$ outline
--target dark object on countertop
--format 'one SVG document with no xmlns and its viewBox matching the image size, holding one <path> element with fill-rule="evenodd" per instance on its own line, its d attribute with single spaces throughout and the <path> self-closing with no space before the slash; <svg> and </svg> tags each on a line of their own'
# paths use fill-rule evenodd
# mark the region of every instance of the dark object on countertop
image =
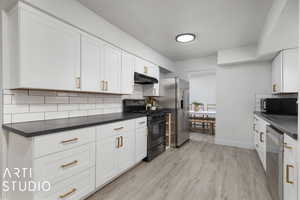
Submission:
<svg viewBox="0 0 300 200">
<path fill-rule="evenodd" d="M 298 118 L 297 116 L 285 115 L 279 115 L 267 114 L 260 112 L 253 112 L 257 115 L 262 118 L 273 126 L 280 131 L 287 134 L 288 135 L 295 139 L 297 139 L 298 131 Z"/>
<path fill-rule="evenodd" d="M 7 124 L 2 125 L 3 129 L 7 130 L 26 137 L 31 137 L 65 131 L 99 125 L 120 121 L 138 118 L 146 115 L 142 113 L 114 113 L 110 114 L 106 114 L 96 115 L 84 117 L 79 117 L 59 119 L 51 120 L 43 120 L 39 121 L 27 122 Z"/>
<path fill-rule="evenodd" d="M 297 115 L 298 113 L 297 98 L 268 98 L 264 99 L 261 99 L 261 111 L 266 114 L 288 115 Z"/>
</svg>

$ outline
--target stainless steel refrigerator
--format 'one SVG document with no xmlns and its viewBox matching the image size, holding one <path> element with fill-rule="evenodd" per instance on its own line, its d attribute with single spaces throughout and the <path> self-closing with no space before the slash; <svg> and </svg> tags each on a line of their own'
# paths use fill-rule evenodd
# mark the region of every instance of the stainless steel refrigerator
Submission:
<svg viewBox="0 0 300 200">
<path fill-rule="evenodd" d="M 160 97 L 158 98 L 160 107 L 164 109 L 169 109 L 171 112 L 171 147 L 179 147 L 187 141 L 189 140 L 189 124 L 188 120 L 189 114 L 189 82 L 182 79 L 175 77 L 177 78 L 168 78 L 160 80 Z"/>
</svg>

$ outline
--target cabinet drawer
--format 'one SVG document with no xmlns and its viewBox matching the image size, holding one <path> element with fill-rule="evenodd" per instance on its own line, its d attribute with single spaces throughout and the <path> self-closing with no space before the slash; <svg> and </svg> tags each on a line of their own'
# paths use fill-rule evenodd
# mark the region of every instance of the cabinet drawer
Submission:
<svg viewBox="0 0 300 200">
<path fill-rule="evenodd" d="M 82 171 L 94 166 L 95 164 L 95 143 L 90 143 L 76 148 L 42 157 L 38 159 L 34 160 L 34 179 L 37 181 L 45 181 L 56 182 L 59 180 L 65 179 Z"/>
<path fill-rule="evenodd" d="M 147 117 L 142 117 L 144 118 L 139 118 L 135 120 L 135 125 L 136 129 L 143 128 L 147 127 Z"/>
<path fill-rule="evenodd" d="M 292 160 L 297 160 L 297 141 L 292 138 L 286 134 L 284 134 L 284 156 Z"/>
<path fill-rule="evenodd" d="M 34 158 L 35 158 L 46 155 L 52 153 L 58 152 L 72 148 L 91 142 L 95 141 L 95 128 L 84 128 L 75 130 L 69 131 L 67 131 L 49 135 L 41 136 L 34 138 L 34 152 L 33 154 Z"/>
<path fill-rule="evenodd" d="M 113 123 L 108 124 L 100 126 L 97 127 L 97 140 L 99 139 L 103 139 L 114 136 L 121 133 L 130 131 L 134 130 L 135 124 L 135 120 L 126 120 L 128 121 L 124 121 Z"/>
<path fill-rule="evenodd" d="M 91 168 L 89 169 L 84 171 L 80 173 L 75 175 L 70 178 L 60 182 L 55 183 L 51 185 L 51 190 L 47 192 L 39 192 L 35 193 L 35 200 L 57 200 L 61 199 L 66 200 L 75 200 L 82 199 L 90 193 L 95 190 L 95 168 Z"/>
</svg>

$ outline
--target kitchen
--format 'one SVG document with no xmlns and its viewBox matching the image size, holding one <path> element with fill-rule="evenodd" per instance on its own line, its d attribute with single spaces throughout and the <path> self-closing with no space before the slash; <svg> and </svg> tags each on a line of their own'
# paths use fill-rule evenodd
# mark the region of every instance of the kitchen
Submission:
<svg viewBox="0 0 300 200">
<path fill-rule="evenodd" d="M 298 62 L 298 28 L 298 0 L 234 1 L 229 2 L 205 1 L 184 3 L 180 1 L 168 2 L 121 2 L 86 0 L 38 0 L 10 1 L 2 1 L 1 39 L 2 91 L 2 121 L 0 169 L 1 173 L 1 200 L 34 199 L 216 199 L 280 199 L 289 200 L 298 199 L 298 172 L 297 107 L 299 67 Z M 216 129 L 214 144 L 189 140 L 189 122 L 190 93 L 188 80 L 195 73 L 214 73 L 216 77 Z M 51 191 L 5 190 L 14 181 L 24 183 L 50 181 Z M 32 173 L 22 177 L 6 176 L 11 168 L 30 169 Z M 277 136 L 279 145 L 267 145 L 273 135 Z M 276 149 L 277 155 L 268 161 L 269 149 Z"/>
</svg>

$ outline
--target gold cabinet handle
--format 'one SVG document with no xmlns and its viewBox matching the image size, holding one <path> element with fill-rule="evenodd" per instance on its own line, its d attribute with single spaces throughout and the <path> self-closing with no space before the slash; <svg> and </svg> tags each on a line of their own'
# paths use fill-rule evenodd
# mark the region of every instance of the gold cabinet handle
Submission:
<svg viewBox="0 0 300 200">
<path fill-rule="evenodd" d="M 262 138 L 263 132 L 260 132 L 260 142 L 264 143 L 262 142 L 264 142 Z"/>
<path fill-rule="evenodd" d="M 286 183 L 290 184 L 294 184 L 294 182 L 289 180 L 289 170 L 290 168 L 294 168 L 294 166 L 292 165 L 286 165 Z"/>
<path fill-rule="evenodd" d="M 284 143 L 284 148 L 292 150 L 293 148 L 292 147 L 287 145 L 287 143 Z"/>
<path fill-rule="evenodd" d="M 121 143 L 120 147 L 123 147 L 123 136 L 121 136 Z"/>
<path fill-rule="evenodd" d="M 147 74 L 148 72 L 148 67 L 146 66 L 144 66 L 144 73 Z"/>
<path fill-rule="evenodd" d="M 144 120 L 143 122 L 139 122 L 139 124 L 145 124 L 146 122 Z"/>
<path fill-rule="evenodd" d="M 76 192 L 77 190 L 78 189 L 74 188 L 73 189 L 66 193 L 61 195 L 59 195 L 60 200 L 61 199 L 65 198 L 70 195 Z"/>
<path fill-rule="evenodd" d="M 78 138 L 74 138 L 72 139 L 61 141 L 62 144 L 73 142 L 80 140 Z"/>
<path fill-rule="evenodd" d="M 73 160 L 75 161 L 65 164 L 61 165 L 61 168 L 65 168 L 76 164 L 79 162 L 77 160 Z"/>
<path fill-rule="evenodd" d="M 76 88 L 79 89 L 80 89 L 81 81 L 80 82 L 80 77 L 76 77 L 75 82 Z"/>
<path fill-rule="evenodd" d="M 118 128 L 113 129 L 116 131 L 121 130 L 125 127 L 120 127 Z"/>
<path fill-rule="evenodd" d="M 273 84 L 273 92 L 276 92 L 277 90 L 277 85 L 275 84 Z"/>
<path fill-rule="evenodd" d="M 106 84 L 104 85 L 106 85 L 105 90 L 106 91 L 108 91 L 108 81 L 105 81 Z"/>
<path fill-rule="evenodd" d="M 105 81 L 103 79 L 100 83 L 100 87 L 103 92 L 105 89 Z"/>
<path fill-rule="evenodd" d="M 120 146 L 120 138 L 118 137 L 116 138 L 117 142 L 116 148 L 119 148 Z"/>
</svg>

